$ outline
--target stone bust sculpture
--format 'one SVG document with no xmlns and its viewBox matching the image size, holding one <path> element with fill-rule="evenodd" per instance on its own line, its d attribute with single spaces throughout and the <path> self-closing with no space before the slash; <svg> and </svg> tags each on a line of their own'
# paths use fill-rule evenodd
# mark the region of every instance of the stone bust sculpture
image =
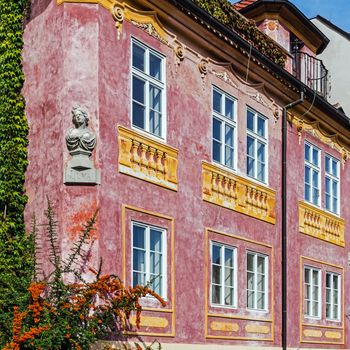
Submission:
<svg viewBox="0 0 350 350">
<path fill-rule="evenodd" d="M 72 121 L 75 127 L 68 130 L 66 137 L 66 141 L 67 147 L 70 153 L 77 153 L 74 151 L 84 151 L 91 154 L 94 149 L 96 145 L 96 137 L 94 133 L 88 128 L 88 124 L 89 120 L 87 111 L 79 106 L 72 108 Z"/>
</svg>

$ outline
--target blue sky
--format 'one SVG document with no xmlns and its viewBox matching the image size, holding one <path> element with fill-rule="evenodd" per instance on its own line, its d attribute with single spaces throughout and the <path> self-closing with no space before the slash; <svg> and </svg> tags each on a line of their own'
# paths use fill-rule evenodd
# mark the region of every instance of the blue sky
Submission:
<svg viewBox="0 0 350 350">
<path fill-rule="evenodd" d="M 309 18 L 315 17 L 318 14 L 327 19 L 345 31 L 350 32 L 350 0 L 289 0 L 296 6 Z"/>
</svg>

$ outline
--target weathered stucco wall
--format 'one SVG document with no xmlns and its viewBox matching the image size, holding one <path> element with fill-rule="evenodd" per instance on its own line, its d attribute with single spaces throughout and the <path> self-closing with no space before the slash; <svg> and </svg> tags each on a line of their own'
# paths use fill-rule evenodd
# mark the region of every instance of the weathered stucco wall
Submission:
<svg viewBox="0 0 350 350">
<path fill-rule="evenodd" d="M 221 65 L 210 63 L 208 73 L 201 75 L 193 53 L 178 64 L 173 50 L 130 22 L 124 21 L 119 40 L 112 15 L 102 7 L 94 4 L 64 3 L 58 7 L 53 0 L 28 22 L 25 34 L 24 67 L 26 78 L 24 92 L 27 102 L 27 114 L 30 126 L 29 164 L 26 187 L 29 198 L 27 218 L 35 211 L 41 221 L 47 194 L 53 202 L 60 225 L 62 255 L 66 255 L 81 222 L 91 216 L 96 208 L 100 208 L 96 239 L 91 251 L 90 265 L 96 266 L 102 256 L 104 271 L 118 274 L 131 284 L 130 259 L 130 221 L 137 220 L 163 227 L 167 230 L 168 254 L 168 312 L 146 311 L 147 316 L 166 318 L 166 326 L 141 330 L 153 333 L 148 340 L 157 337 L 162 343 L 260 345 L 273 347 L 281 344 L 281 120 L 276 120 L 271 98 L 278 101 L 278 97 L 268 95 L 258 80 L 251 81 L 256 85 L 244 84 L 245 75 L 239 76 L 238 70 L 233 72 Z M 211 163 L 211 142 L 212 124 L 211 105 L 213 84 L 233 96 L 238 100 L 237 120 L 238 140 L 238 174 L 244 177 L 246 164 L 246 107 L 250 106 L 268 118 L 268 187 L 276 191 L 275 225 L 207 202 L 202 201 L 202 160 Z M 131 129 L 130 64 L 131 36 L 166 56 L 167 144 L 178 149 L 178 191 L 173 191 L 125 174 L 118 172 L 118 125 Z M 303 139 L 300 143 L 294 127 L 289 133 L 288 164 L 288 225 L 289 229 L 288 342 L 290 347 L 299 347 L 300 255 L 345 265 L 346 253 L 344 249 L 298 233 L 298 201 L 303 199 Z M 97 134 L 97 145 L 93 160 L 96 168 L 101 169 L 101 186 L 63 185 L 63 169 L 70 156 L 66 148 L 64 135 L 71 126 L 71 109 L 76 103 L 86 107 L 90 115 L 90 128 Z M 208 242 L 212 239 L 236 246 L 240 249 L 238 279 L 238 310 L 209 307 L 205 291 L 210 281 Z M 245 251 L 250 249 L 269 254 L 269 312 L 254 312 L 245 308 L 246 271 Z M 206 312 L 224 315 L 209 320 L 225 321 L 224 316 L 231 315 L 238 319 L 242 340 L 225 339 L 227 332 L 216 333 L 216 339 L 205 338 Z M 179 30 L 177 38 L 205 57 L 210 57 L 211 51 L 185 36 Z M 341 174 L 343 189 L 350 180 L 346 172 L 347 164 Z M 243 331 L 248 323 L 256 327 L 249 338 Z M 268 324 L 268 341 L 260 340 L 266 336 L 259 320 Z M 350 219 L 343 196 L 342 201 L 342 217 Z M 225 238 L 218 231 L 244 238 Z M 322 149 L 323 144 L 307 135 Z M 225 79 L 219 77 L 215 72 L 227 74 Z M 240 57 L 232 48 L 232 56 Z M 146 306 L 154 306 L 150 300 Z M 325 149 L 333 154 L 335 150 Z"/>
</svg>

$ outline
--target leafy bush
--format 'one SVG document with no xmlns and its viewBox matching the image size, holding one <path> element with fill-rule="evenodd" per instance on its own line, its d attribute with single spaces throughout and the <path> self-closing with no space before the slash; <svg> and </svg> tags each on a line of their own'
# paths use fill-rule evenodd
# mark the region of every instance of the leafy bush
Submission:
<svg viewBox="0 0 350 350">
<path fill-rule="evenodd" d="M 142 308 L 139 300 L 147 295 L 152 295 L 165 307 L 165 301 L 147 286 L 126 287 L 116 275 L 101 275 L 101 263 L 98 271 L 90 269 L 96 277 L 90 283 L 83 278 L 80 262 L 86 260 L 85 244 L 89 241 L 93 230 L 97 213 L 86 223 L 78 239 L 71 250 L 67 259 L 63 260 L 60 256 L 57 244 L 57 223 L 54 217 L 54 212 L 49 202 L 46 214 L 47 219 L 46 230 L 50 246 L 50 261 L 53 267 L 53 271 L 47 280 L 33 280 L 28 289 L 30 297 L 25 308 L 13 307 L 12 338 L 2 350 L 43 349 L 57 350 L 82 349 L 89 349 L 94 342 L 112 333 L 122 337 L 124 331 L 128 329 L 128 321 L 132 312 L 136 312 L 136 327 L 140 326 Z M 34 227 L 32 235 L 36 237 L 36 231 Z M 75 282 L 65 282 L 73 278 Z M 135 348 L 142 349 L 138 343 Z"/>
</svg>

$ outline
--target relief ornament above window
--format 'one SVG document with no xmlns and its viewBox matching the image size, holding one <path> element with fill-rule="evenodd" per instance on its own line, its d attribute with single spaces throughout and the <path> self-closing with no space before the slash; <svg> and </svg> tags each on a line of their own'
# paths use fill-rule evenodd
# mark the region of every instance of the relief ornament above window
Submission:
<svg viewBox="0 0 350 350">
<path fill-rule="evenodd" d="M 91 185 L 100 184 L 100 173 L 99 169 L 95 169 L 91 156 L 96 146 L 96 135 L 92 130 L 88 128 L 89 119 L 87 111 L 78 105 L 72 109 L 72 121 L 75 127 L 68 130 L 65 138 L 67 147 L 69 152 L 72 157 L 67 163 L 65 170 L 64 179 L 64 184 L 89 184 Z"/>
</svg>

